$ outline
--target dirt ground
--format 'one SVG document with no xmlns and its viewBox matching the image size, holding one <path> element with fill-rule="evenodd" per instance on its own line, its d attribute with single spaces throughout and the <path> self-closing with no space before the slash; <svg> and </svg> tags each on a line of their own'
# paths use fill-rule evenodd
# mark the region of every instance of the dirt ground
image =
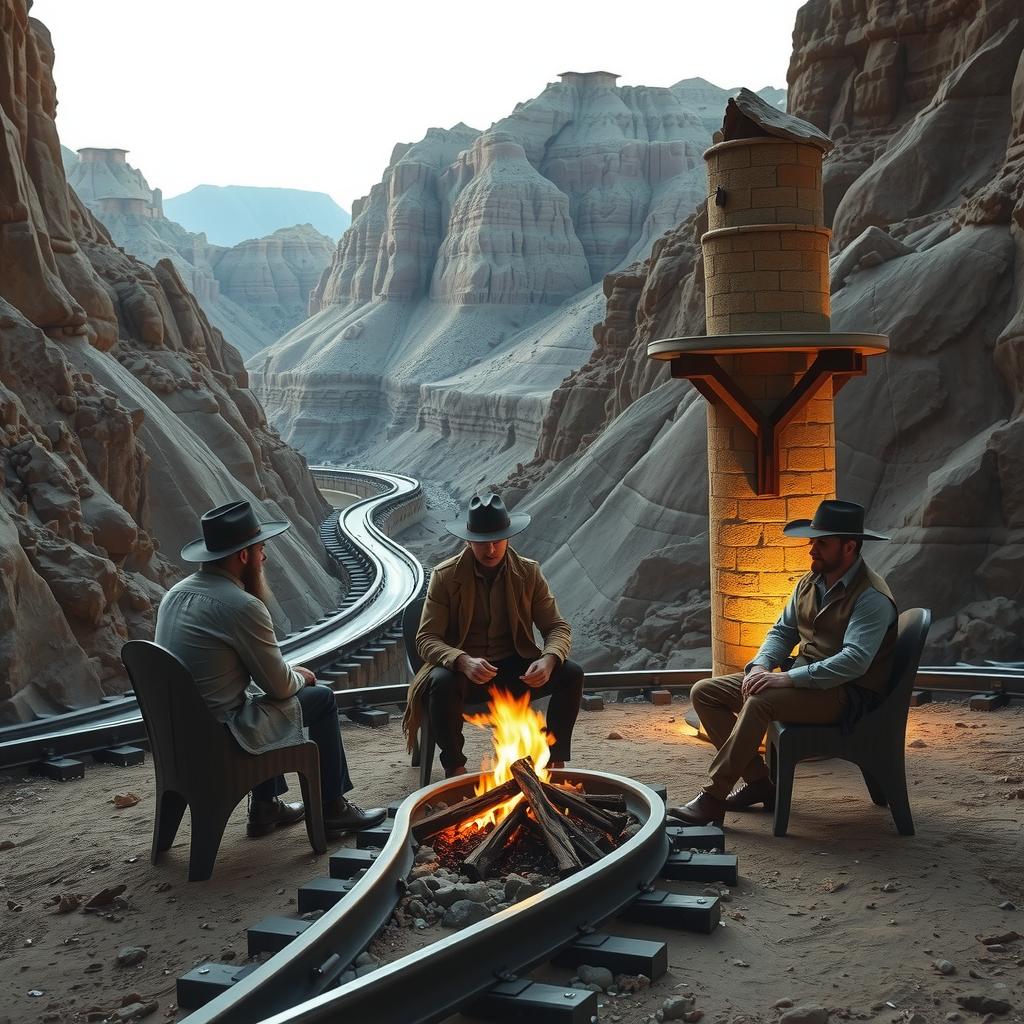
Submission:
<svg viewBox="0 0 1024 1024">
<path fill-rule="evenodd" d="M 779 1000 L 825 1006 L 833 1017 L 914 1022 L 983 1019 L 957 1005 L 957 996 L 981 994 L 1008 1001 L 1013 1008 L 998 1020 L 1024 1021 L 1024 940 L 985 947 L 979 938 L 1024 928 L 1024 710 L 1020 705 L 992 713 L 970 713 L 962 704 L 940 703 L 911 711 L 907 768 L 918 835 L 900 838 L 887 812 L 869 802 L 857 769 L 833 760 L 804 764 L 798 771 L 789 837 L 774 839 L 768 813 L 727 816 L 727 847 L 739 855 L 741 880 L 723 907 L 723 924 L 713 936 L 670 934 L 669 974 L 635 996 L 605 999 L 600 1019 L 627 1024 L 650 1021 L 665 999 L 692 991 L 707 1021 L 741 1024 L 779 1019 Z M 114 1010 L 131 994 L 160 1004 L 150 1021 L 175 1017 L 175 977 L 204 961 L 245 960 L 247 926 L 269 914 L 294 912 L 295 886 L 326 872 L 326 859 L 312 856 L 301 825 L 257 841 L 245 839 L 243 802 L 229 824 L 212 882 L 187 884 L 188 817 L 173 847 L 155 869 L 149 862 L 154 790 L 151 762 L 146 765 L 124 769 L 90 763 L 84 780 L 60 784 L 21 775 L 0 777 L 0 1022 L 80 1022 Z M 685 700 L 669 705 L 624 704 L 580 715 L 573 762 L 668 785 L 670 803 L 688 800 L 699 787 L 711 748 L 684 734 Z M 377 730 L 342 725 L 356 787 L 353 797 L 367 806 L 404 797 L 417 783 L 403 748 L 399 722 Z M 127 886 L 119 901 L 100 912 L 86 912 L 60 897 L 93 897 L 105 887 Z M 430 937 L 389 928 L 376 942 L 391 957 Z M 118 967 L 117 953 L 128 946 L 143 947 L 147 956 L 136 966 Z M 487 736 L 467 727 L 472 760 L 485 751 Z M 141 799 L 120 811 L 110 800 L 128 792 Z M 933 964 L 949 960 L 953 972 L 943 975 Z M 616 922 L 616 933 L 640 931 Z M 700 886 L 679 885 L 678 891 L 700 892 Z M 565 972 L 550 979 L 566 984 Z"/>
</svg>

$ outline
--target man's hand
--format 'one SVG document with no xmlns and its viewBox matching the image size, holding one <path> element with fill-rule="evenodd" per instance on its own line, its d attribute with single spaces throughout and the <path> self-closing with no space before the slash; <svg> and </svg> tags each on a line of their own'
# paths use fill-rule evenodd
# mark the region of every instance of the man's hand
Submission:
<svg viewBox="0 0 1024 1024">
<path fill-rule="evenodd" d="M 789 688 L 793 686 L 788 672 L 772 672 L 760 666 L 755 666 L 744 678 L 741 688 L 741 694 L 745 699 L 764 690 L 774 688 Z"/>
<path fill-rule="evenodd" d="M 532 663 L 520 678 L 525 683 L 532 688 L 537 688 L 547 684 L 557 664 L 557 660 L 554 655 L 547 654 Z"/>
<path fill-rule="evenodd" d="M 479 684 L 487 684 L 497 673 L 497 668 L 484 658 L 474 658 L 467 654 L 462 654 L 455 661 L 455 670 L 465 675 L 473 682 Z"/>
<path fill-rule="evenodd" d="M 305 667 L 300 665 L 292 666 L 294 671 L 302 677 L 306 686 L 316 685 L 317 680 L 315 675 L 312 671 Z"/>
</svg>

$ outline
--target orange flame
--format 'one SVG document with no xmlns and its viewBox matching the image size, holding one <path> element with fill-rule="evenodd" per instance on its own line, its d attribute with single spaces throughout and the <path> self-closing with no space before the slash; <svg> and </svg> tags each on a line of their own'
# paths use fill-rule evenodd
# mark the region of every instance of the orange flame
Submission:
<svg viewBox="0 0 1024 1024">
<path fill-rule="evenodd" d="M 481 766 L 481 777 L 475 788 L 475 794 L 480 795 L 512 779 L 511 765 L 523 757 L 529 758 L 538 777 L 546 783 L 551 778 L 546 767 L 550 759 L 549 747 L 555 742 L 555 737 L 545 731 L 545 718 L 531 707 L 528 693 L 518 697 L 501 690 L 492 690 L 487 713 L 463 716 L 467 722 L 479 728 L 492 728 L 493 756 L 485 756 Z M 490 822 L 497 823 L 523 799 L 520 793 L 478 817 L 462 824 L 460 830 L 483 827 Z"/>
</svg>

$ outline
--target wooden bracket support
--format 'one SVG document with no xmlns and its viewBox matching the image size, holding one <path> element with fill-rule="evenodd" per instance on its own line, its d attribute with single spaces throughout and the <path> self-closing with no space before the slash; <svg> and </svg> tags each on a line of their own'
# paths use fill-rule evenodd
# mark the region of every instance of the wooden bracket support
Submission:
<svg viewBox="0 0 1024 1024">
<path fill-rule="evenodd" d="M 712 404 L 724 404 L 755 438 L 757 454 L 755 492 L 759 495 L 778 495 L 780 476 L 779 443 L 782 432 L 820 388 L 827 378 L 833 378 L 833 396 L 852 378 L 866 373 L 866 357 L 853 349 L 831 349 L 818 353 L 810 366 L 788 394 L 770 413 L 762 413 L 712 354 L 690 353 L 678 355 L 671 360 L 672 377 L 690 380 L 694 387 Z"/>
</svg>

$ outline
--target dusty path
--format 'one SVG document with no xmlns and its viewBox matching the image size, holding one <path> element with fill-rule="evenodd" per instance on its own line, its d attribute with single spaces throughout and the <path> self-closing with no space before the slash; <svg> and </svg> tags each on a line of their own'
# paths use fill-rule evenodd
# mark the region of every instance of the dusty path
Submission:
<svg viewBox="0 0 1024 1024">
<path fill-rule="evenodd" d="M 774 839 L 767 814 L 732 815 L 726 821 L 729 845 L 740 857 L 741 880 L 725 907 L 724 925 L 713 937 L 670 935 L 670 974 L 637 996 L 607 1001 L 601 1020 L 646 1022 L 668 997 L 692 990 L 707 1021 L 737 1024 L 778 1019 L 780 999 L 823 1004 L 836 1017 L 936 1023 L 959 1011 L 967 1021 L 983 1019 L 956 1006 L 957 995 L 980 993 L 1007 1000 L 1015 1008 L 999 1020 L 1024 1020 L 1024 941 L 989 950 L 976 938 L 1024 928 L 1024 710 L 1018 706 L 992 714 L 971 713 L 962 706 L 943 704 L 912 710 L 907 764 L 918 836 L 899 838 L 886 812 L 869 803 L 857 770 L 834 761 L 807 764 L 798 773 L 790 837 Z M 89 1011 L 110 1011 L 131 993 L 160 1003 L 151 1020 L 173 1018 L 176 975 L 205 960 L 245 959 L 245 927 L 268 914 L 292 910 L 296 885 L 324 872 L 325 863 L 311 854 L 301 826 L 257 842 L 244 838 L 244 804 L 230 822 L 212 883 L 186 884 L 187 819 L 173 848 L 156 869 L 148 862 L 153 796 L 151 765 L 128 769 L 90 765 L 85 781 L 57 784 L 21 776 L 0 778 L 0 843 L 16 844 L 0 853 L 0 977 L 0 1022 L 86 1022 Z M 574 764 L 596 764 L 647 781 L 668 783 L 670 802 L 688 799 L 698 787 L 710 748 L 680 734 L 684 701 L 669 706 L 613 705 L 604 712 L 580 715 Z M 381 730 L 342 726 L 360 802 L 381 804 L 404 795 L 415 783 L 396 722 Z M 122 902 L 101 913 L 57 912 L 61 895 L 90 896 L 119 883 L 127 886 Z M 397 955 L 430 937 L 389 927 L 376 941 L 381 952 Z M 145 948 L 146 958 L 132 968 L 116 966 L 118 952 L 129 945 Z M 128 791 L 142 798 L 134 807 L 117 811 L 109 800 Z M 484 751 L 485 736 L 474 729 L 469 743 L 474 757 Z M 932 965 L 938 958 L 952 962 L 955 972 L 943 977 Z M 999 910 L 1008 900 L 1021 910 Z M 625 738 L 607 740 L 613 729 Z"/>
</svg>

